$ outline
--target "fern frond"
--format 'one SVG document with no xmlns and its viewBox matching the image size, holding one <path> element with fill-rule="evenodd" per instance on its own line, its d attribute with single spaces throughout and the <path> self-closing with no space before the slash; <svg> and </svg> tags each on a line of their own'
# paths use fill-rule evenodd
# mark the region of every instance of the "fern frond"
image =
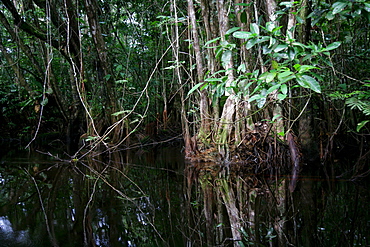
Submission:
<svg viewBox="0 0 370 247">
<path fill-rule="evenodd" d="M 350 110 L 357 109 L 364 113 L 364 114 L 369 116 L 370 114 L 370 101 L 368 100 L 361 100 L 355 97 L 350 97 L 352 98 L 348 98 L 344 103 L 352 109 Z"/>
</svg>

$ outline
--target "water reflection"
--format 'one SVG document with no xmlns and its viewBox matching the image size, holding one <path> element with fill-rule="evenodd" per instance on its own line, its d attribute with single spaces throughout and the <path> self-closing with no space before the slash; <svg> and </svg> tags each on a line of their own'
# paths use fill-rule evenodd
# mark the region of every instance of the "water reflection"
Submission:
<svg viewBox="0 0 370 247">
<path fill-rule="evenodd" d="M 11 223 L 8 219 L 7 217 L 0 217 L 0 239 L 5 240 L 1 242 L 3 243 L 6 242 L 10 242 L 18 246 L 27 246 L 31 245 L 32 242 L 30 238 L 27 230 L 25 230 L 15 231 Z"/>
<path fill-rule="evenodd" d="M 93 154 L 72 162 L 56 161 L 50 157 L 33 154 L 25 159 L 17 157 L 3 157 L 0 172 L 0 240 L 1 246 L 248 246 L 256 245 L 269 246 L 369 246 L 370 221 L 368 183 L 356 184 L 344 181 L 331 181 L 329 188 L 327 181 L 319 177 L 301 177 L 294 193 L 290 193 L 288 188 L 289 181 L 287 177 L 262 174 L 256 175 L 247 167 L 226 167 L 215 164 L 185 164 L 179 147 L 166 147 L 161 149 L 146 151 L 117 152 L 109 154 Z"/>
</svg>

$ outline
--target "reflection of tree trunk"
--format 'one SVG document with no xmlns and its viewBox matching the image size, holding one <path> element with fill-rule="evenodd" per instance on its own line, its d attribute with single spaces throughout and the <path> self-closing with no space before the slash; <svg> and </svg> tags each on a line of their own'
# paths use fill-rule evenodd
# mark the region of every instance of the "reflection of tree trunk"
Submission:
<svg viewBox="0 0 370 247">
<path fill-rule="evenodd" d="M 207 245 L 211 246 L 214 245 L 214 222 L 213 218 L 214 212 L 213 208 L 214 204 L 214 193 L 213 189 L 212 182 L 213 181 L 209 180 L 207 175 L 200 175 L 201 177 L 199 178 L 202 188 L 203 195 L 204 211 L 205 216 L 206 220 L 206 231 Z"/>
<path fill-rule="evenodd" d="M 298 245 L 303 246 L 314 246 L 318 243 L 317 240 L 317 234 L 311 229 L 318 229 L 317 220 L 317 213 L 318 213 L 315 201 L 316 196 L 314 191 L 314 187 L 313 180 L 308 180 L 308 179 L 301 182 L 299 204 L 300 202 L 300 211 L 302 215 L 302 227 L 299 238 L 302 242 Z"/>
<path fill-rule="evenodd" d="M 296 137 L 290 132 L 287 135 L 287 140 L 289 147 L 292 165 L 292 175 L 291 180 L 289 186 L 290 191 L 293 192 L 295 189 L 300 169 L 301 160 L 301 156 L 300 147 L 297 141 L 298 141 Z"/>
<path fill-rule="evenodd" d="M 238 207 L 237 206 L 237 202 L 235 194 L 233 189 L 232 186 L 228 180 L 224 177 L 217 180 L 217 185 L 218 193 L 220 193 L 226 208 L 229 218 L 233 240 L 234 242 L 234 246 L 239 246 L 239 241 L 241 241 L 242 240 L 240 231 L 242 226 L 241 223 L 241 219 Z"/>
<path fill-rule="evenodd" d="M 287 216 L 286 218 L 287 203 L 287 199 L 286 180 L 284 179 L 278 184 L 277 185 L 276 192 L 278 193 L 274 196 L 276 196 L 277 210 L 277 214 L 275 217 L 274 227 L 278 235 L 278 238 L 279 246 L 285 246 L 287 242 L 286 235 L 285 235 Z"/>
<path fill-rule="evenodd" d="M 84 241 L 84 231 L 83 227 L 84 223 L 84 209 L 85 205 L 83 200 L 84 196 L 83 194 L 84 192 L 84 184 L 81 175 L 74 172 L 72 172 L 72 176 L 73 182 L 72 187 L 72 194 L 73 204 L 75 212 L 74 216 L 75 220 L 72 231 L 75 235 L 76 241 L 78 243 L 83 243 Z"/>
</svg>

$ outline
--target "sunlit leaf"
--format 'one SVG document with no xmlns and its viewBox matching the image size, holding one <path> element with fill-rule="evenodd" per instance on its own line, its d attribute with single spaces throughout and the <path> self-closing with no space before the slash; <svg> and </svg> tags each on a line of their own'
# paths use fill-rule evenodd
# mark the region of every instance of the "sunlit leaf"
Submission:
<svg viewBox="0 0 370 247">
<path fill-rule="evenodd" d="M 48 98 L 46 97 L 45 97 L 40 104 L 43 106 L 45 106 L 48 102 Z"/>
<path fill-rule="evenodd" d="M 264 105 L 266 101 L 266 97 L 263 97 L 257 100 L 257 104 L 258 108 L 262 108 Z"/>
<path fill-rule="evenodd" d="M 252 35 L 252 33 L 251 32 L 241 31 L 236 31 L 238 32 L 234 32 L 233 35 L 235 38 L 244 39 L 249 39 Z"/>
<path fill-rule="evenodd" d="M 276 26 L 275 25 L 273 22 L 267 22 L 266 25 L 266 29 L 270 32 L 272 32 Z"/>
<path fill-rule="evenodd" d="M 333 20 L 335 16 L 335 14 L 334 16 L 332 12 L 328 12 L 325 17 L 327 20 Z"/>
<path fill-rule="evenodd" d="M 281 44 L 277 46 L 274 50 L 274 52 L 279 52 L 287 48 L 288 46 L 285 44 Z"/>
<path fill-rule="evenodd" d="M 267 90 L 267 94 L 269 94 L 273 92 L 279 88 L 280 86 L 280 84 L 276 84 L 278 85 L 275 85 L 271 87 Z"/>
<path fill-rule="evenodd" d="M 217 38 L 207 41 L 204 45 L 206 48 L 209 44 L 214 43 L 221 39 L 221 37 L 217 37 Z"/>
<path fill-rule="evenodd" d="M 339 42 L 335 42 L 330 44 L 323 50 L 328 51 L 338 48 L 341 44 L 341 42 L 337 41 Z"/>
<path fill-rule="evenodd" d="M 261 97 L 264 97 L 259 94 L 256 95 L 255 95 L 249 98 L 248 101 L 249 102 L 253 102 L 253 101 L 261 99 Z"/>
<path fill-rule="evenodd" d="M 336 2 L 332 5 L 333 11 L 332 9 L 332 14 L 334 15 L 341 12 L 348 4 L 348 2 Z"/>
<path fill-rule="evenodd" d="M 203 82 L 197 84 L 192 88 L 190 89 L 187 95 L 188 96 L 191 94 L 201 86 L 205 83 Z"/>
<path fill-rule="evenodd" d="M 370 122 L 370 120 L 365 120 L 357 124 L 356 132 L 357 131 L 358 133 L 361 129 L 362 128 L 369 122 Z"/>
<path fill-rule="evenodd" d="M 259 27 L 257 23 L 251 23 L 250 25 L 250 29 L 251 33 L 253 33 L 259 35 Z"/>
<path fill-rule="evenodd" d="M 270 37 L 268 36 L 264 36 L 259 38 L 258 37 L 257 43 L 262 43 L 270 40 Z"/>
<path fill-rule="evenodd" d="M 288 51 L 288 56 L 290 60 L 293 60 L 295 58 L 296 54 L 296 53 L 295 49 L 291 48 L 289 48 Z"/>
<path fill-rule="evenodd" d="M 308 65 L 303 65 L 299 67 L 298 71 L 299 73 L 303 73 L 308 71 L 312 69 L 319 69 L 319 68 L 314 66 Z"/>
<path fill-rule="evenodd" d="M 286 95 L 288 91 L 287 85 L 286 84 L 282 84 L 280 88 L 280 89 L 282 93 L 282 94 Z"/>
<path fill-rule="evenodd" d="M 277 74 L 276 72 L 266 72 L 262 74 L 261 75 L 259 78 L 260 80 L 264 80 L 268 83 L 274 80 L 274 79 Z"/>
<path fill-rule="evenodd" d="M 129 110 L 122 110 L 124 111 L 120 111 L 113 113 L 112 112 L 112 116 L 117 116 L 123 114 L 129 113 L 131 111 Z"/>
<path fill-rule="evenodd" d="M 223 67 L 226 68 L 228 64 L 230 64 L 232 57 L 232 51 L 228 50 L 226 50 L 222 55 L 221 60 Z"/>
<path fill-rule="evenodd" d="M 370 12 L 370 3 L 364 3 L 364 9 L 368 12 Z"/>
<path fill-rule="evenodd" d="M 242 29 L 239 27 L 234 27 L 230 29 L 226 32 L 226 34 L 230 34 L 236 31 Z"/>
<path fill-rule="evenodd" d="M 274 69 L 278 69 L 279 67 L 279 65 L 277 61 L 273 60 L 272 59 L 271 64 L 272 68 Z"/>
<path fill-rule="evenodd" d="M 310 76 L 306 75 L 297 75 L 296 77 L 298 84 L 305 88 L 308 88 L 318 93 L 321 93 L 321 88 L 319 84 L 316 79 Z"/>
<path fill-rule="evenodd" d="M 285 94 L 278 94 L 278 98 L 279 100 L 283 100 L 288 96 Z"/>
<path fill-rule="evenodd" d="M 247 50 L 248 49 L 252 48 L 256 43 L 257 45 L 258 39 L 256 38 L 252 38 L 254 39 L 249 39 L 246 45 Z"/>
</svg>

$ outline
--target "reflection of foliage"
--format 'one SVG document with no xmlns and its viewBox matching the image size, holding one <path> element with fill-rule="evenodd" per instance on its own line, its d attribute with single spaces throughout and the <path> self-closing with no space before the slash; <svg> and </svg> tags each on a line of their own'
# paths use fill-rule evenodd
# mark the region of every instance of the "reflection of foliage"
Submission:
<svg viewBox="0 0 370 247">
<path fill-rule="evenodd" d="M 342 246 L 344 242 L 349 246 L 364 246 L 368 245 L 368 234 L 370 231 L 370 227 L 368 220 L 370 218 L 370 214 L 368 208 L 368 190 L 364 187 L 353 184 L 349 182 L 339 182 L 336 187 L 336 191 L 329 194 L 326 198 L 325 208 L 319 211 L 319 219 L 317 232 L 320 240 L 321 239 L 324 246 Z"/>
</svg>

